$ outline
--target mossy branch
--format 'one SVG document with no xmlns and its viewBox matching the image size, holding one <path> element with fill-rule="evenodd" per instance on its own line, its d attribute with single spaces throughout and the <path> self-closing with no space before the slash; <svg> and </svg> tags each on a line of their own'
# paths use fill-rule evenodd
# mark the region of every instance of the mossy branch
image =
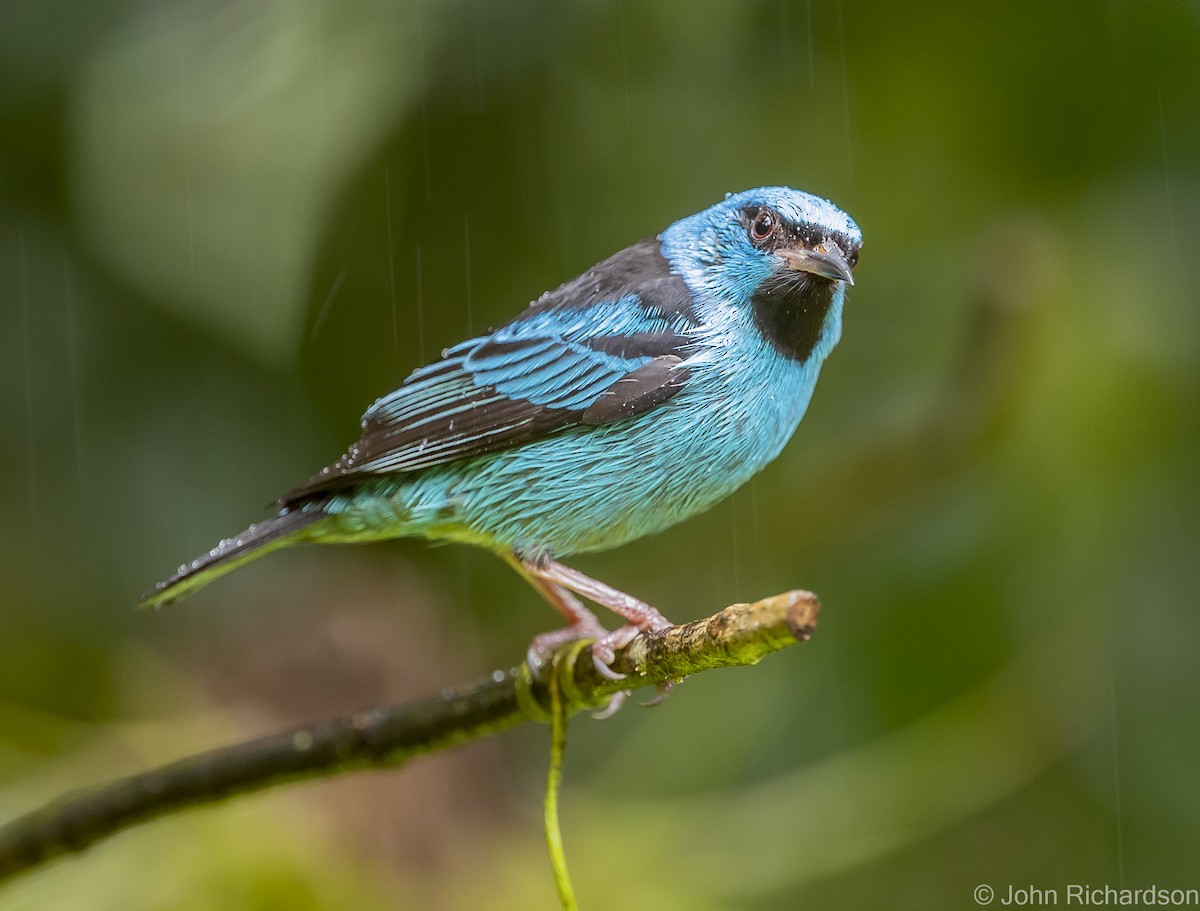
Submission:
<svg viewBox="0 0 1200 911">
<path fill-rule="evenodd" d="M 489 678 L 429 700 L 392 707 L 379 707 L 196 755 L 86 791 L 70 793 L 0 828 L 0 881 L 60 856 L 80 851 L 121 830 L 180 809 L 298 779 L 339 774 L 357 769 L 399 766 L 412 758 L 493 735 L 526 721 L 550 721 L 550 685 L 524 664 L 510 671 L 496 671 Z M 553 665 L 559 691 L 569 714 L 603 708 L 617 693 L 635 687 L 667 684 L 707 669 L 755 664 L 767 654 L 811 637 L 817 621 L 820 604 L 811 592 L 793 591 L 754 603 L 729 606 L 711 617 L 653 633 L 641 634 L 618 652 L 613 668 L 627 675 L 626 681 L 612 681 L 598 672 L 586 651 L 574 643 L 564 646 Z"/>
</svg>

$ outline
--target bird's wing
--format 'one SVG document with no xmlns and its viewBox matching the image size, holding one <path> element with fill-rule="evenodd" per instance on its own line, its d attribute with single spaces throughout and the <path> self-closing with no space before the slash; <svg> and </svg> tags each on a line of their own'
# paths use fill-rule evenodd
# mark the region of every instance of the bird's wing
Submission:
<svg viewBox="0 0 1200 911">
<path fill-rule="evenodd" d="M 397 390 L 375 402 L 363 417 L 361 438 L 335 463 L 280 499 L 285 506 L 378 474 L 410 472 L 490 452 L 541 438 L 569 427 L 628 419 L 662 403 L 681 390 L 687 379 L 685 360 L 691 348 L 690 294 L 657 253 L 657 241 L 643 241 L 537 301 L 515 319 L 490 334 L 463 342 L 443 352 L 441 359 L 414 372 Z"/>
</svg>

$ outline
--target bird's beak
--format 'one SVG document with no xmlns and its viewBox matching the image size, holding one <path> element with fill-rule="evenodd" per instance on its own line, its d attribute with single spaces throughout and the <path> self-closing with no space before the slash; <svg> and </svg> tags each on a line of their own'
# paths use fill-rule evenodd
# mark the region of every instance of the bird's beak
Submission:
<svg viewBox="0 0 1200 911">
<path fill-rule="evenodd" d="M 851 268 L 841 250 L 834 244 L 823 245 L 815 250 L 804 248 L 785 249 L 780 252 L 788 268 L 794 271 L 803 271 L 833 280 L 845 282 L 850 285 L 854 284 Z"/>
</svg>

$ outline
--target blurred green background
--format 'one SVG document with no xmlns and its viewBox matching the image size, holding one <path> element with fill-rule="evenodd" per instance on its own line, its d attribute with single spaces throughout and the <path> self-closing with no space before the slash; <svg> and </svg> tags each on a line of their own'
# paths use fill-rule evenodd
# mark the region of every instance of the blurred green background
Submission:
<svg viewBox="0 0 1200 911">
<path fill-rule="evenodd" d="M 263 515 L 261 506 L 342 451 L 364 407 L 445 346 L 490 326 L 612 252 L 739 189 L 782 182 L 830 197 L 860 223 L 867 239 L 840 346 L 826 367 L 807 419 L 781 458 L 733 499 L 679 529 L 575 564 L 683 620 L 797 586 L 818 591 L 826 608 L 815 640 L 752 669 L 702 675 L 659 707 L 572 725 L 563 807 L 566 848 L 585 909 L 972 908 L 975 885 L 1200 887 L 1200 483 L 1200 8 L 1193 2 L 797 3 L 180 0 L 5 4 L 0 40 L 0 622 L 0 819 L 11 818 L 58 794 L 206 748 L 378 703 L 421 697 L 512 663 L 554 616 L 506 566 L 485 552 L 413 542 L 279 553 L 167 612 L 134 613 L 133 600 L 174 566 Z M 555 905 L 539 822 L 548 730 L 533 727 L 401 770 L 281 789 L 156 822 L 0 888 L 0 907 L 27 909 L 501 909 Z"/>
</svg>

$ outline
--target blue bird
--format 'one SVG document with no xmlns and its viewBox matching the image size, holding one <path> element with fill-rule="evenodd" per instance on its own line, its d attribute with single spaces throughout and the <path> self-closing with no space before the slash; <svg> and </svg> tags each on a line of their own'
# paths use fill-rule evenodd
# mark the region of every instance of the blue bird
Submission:
<svg viewBox="0 0 1200 911">
<path fill-rule="evenodd" d="M 806 412 L 821 365 L 840 337 L 845 286 L 852 283 L 863 237 L 854 221 L 824 198 L 783 187 L 767 187 L 736 194 L 623 250 L 541 298 L 496 330 L 445 349 L 440 359 L 413 372 L 398 389 L 375 402 L 362 417 L 362 436 L 337 461 L 278 499 L 279 512 L 181 567 L 141 600 L 154 607 L 177 600 L 254 558 L 292 544 L 362 542 L 408 536 L 472 543 L 496 551 L 568 619 L 568 627 L 535 638 L 529 651 L 535 660 L 566 640 L 593 637 L 596 666 L 610 674 L 615 651 L 639 632 L 671 625 L 656 608 L 559 563 L 564 556 L 615 547 L 704 511 L 733 492 L 778 455 Z M 578 598 L 612 609 L 626 623 L 609 633 Z"/>
</svg>

